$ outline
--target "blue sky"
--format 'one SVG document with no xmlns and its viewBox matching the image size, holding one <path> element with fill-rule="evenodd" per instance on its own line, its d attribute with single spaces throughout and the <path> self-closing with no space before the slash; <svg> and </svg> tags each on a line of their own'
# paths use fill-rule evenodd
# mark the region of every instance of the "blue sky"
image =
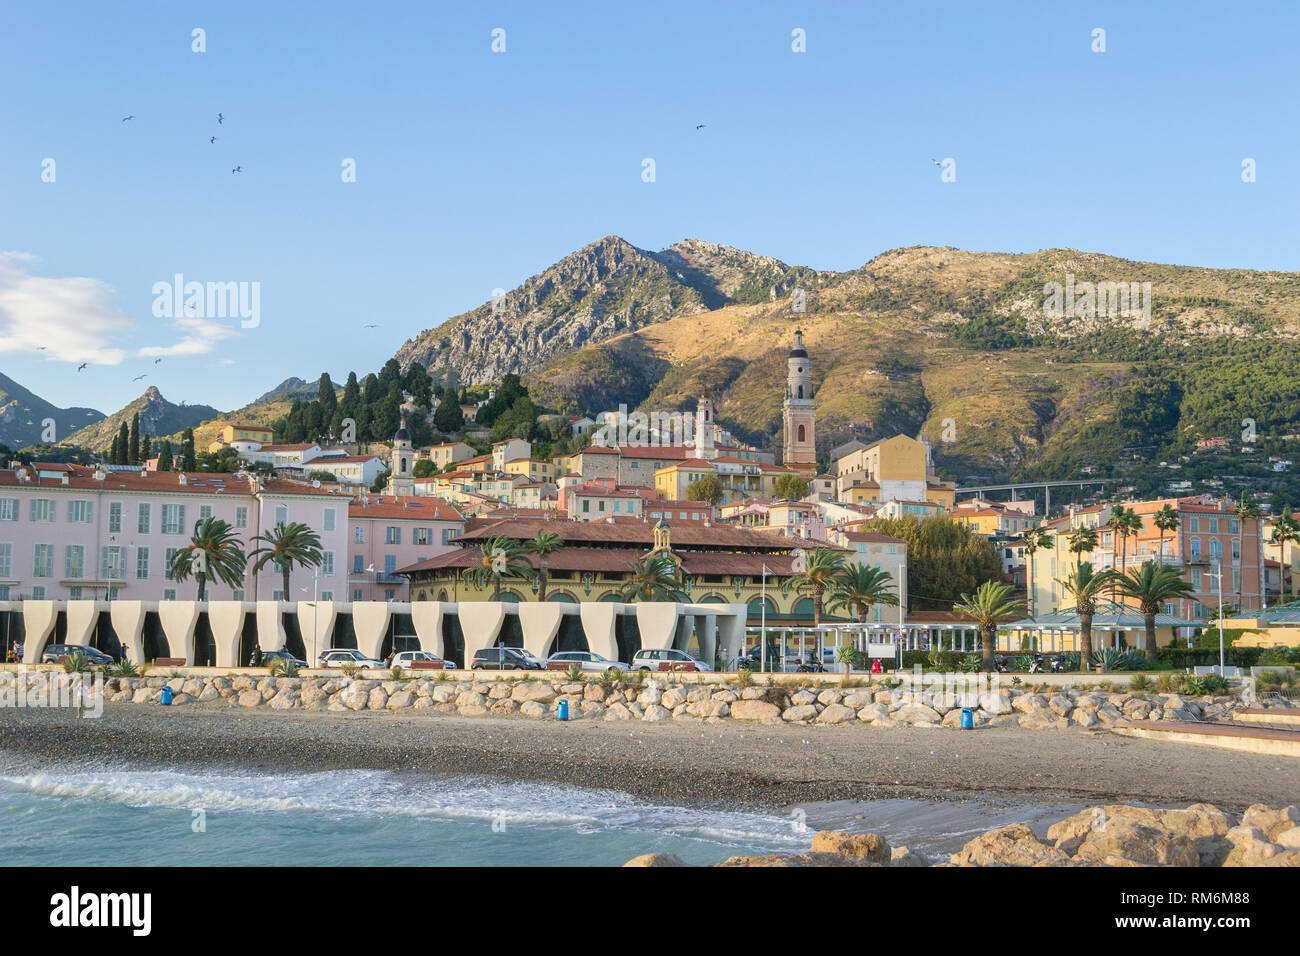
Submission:
<svg viewBox="0 0 1300 956">
<path fill-rule="evenodd" d="M 1144 260 L 1216 267 L 1295 269 L 1298 247 L 1294 47 L 1300 16 L 1289 4 L 1101 3 L 714 4 L 707 2 L 635 4 L 247 3 L 5 4 L 0 28 L 0 251 L 0 370 L 55 403 L 114 410 L 153 383 L 171 400 L 236 408 L 287 377 L 374 371 L 410 336 L 488 299 L 595 239 L 613 233 L 650 250 L 693 236 L 820 268 L 853 269 L 886 249 L 922 243 L 1015 252 L 1067 246 Z M 260 324 L 154 318 L 152 286 L 180 272 L 189 280 L 261 283 Z M 931 159 L 955 158 L 958 181 L 944 184 Z M 1257 161 L 1257 183 L 1240 181 L 1245 157 Z M 341 182 L 343 159 L 356 159 L 357 182 Z M 191 52 L 193 28 L 206 31 L 206 53 Z M 491 52 L 493 28 L 506 30 L 506 52 Z M 805 30 L 807 53 L 791 52 L 793 29 Z M 1106 53 L 1091 51 L 1096 27 L 1106 30 Z M 656 182 L 640 178 L 645 157 L 656 161 Z M 55 160 L 55 182 L 42 182 L 44 159 Z"/>
</svg>

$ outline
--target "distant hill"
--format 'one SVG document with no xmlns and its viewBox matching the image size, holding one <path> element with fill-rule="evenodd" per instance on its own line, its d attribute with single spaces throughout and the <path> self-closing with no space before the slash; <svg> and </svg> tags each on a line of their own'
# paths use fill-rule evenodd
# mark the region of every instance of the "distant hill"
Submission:
<svg viewBox="0 0 1300 956">
<path fill-rule="evenodd" d="M 508 371 L 523 374 L 537 402 L 592 413 L 625 405 L 687 409 L 707 389 L 723 425 L 760 445 L 779 434 L 786 356 L 796 326 L 805 329 L 818 394 L 817 435 L 821 452 L 852 437 L 868 439 L 898 432 L 930 437 L 941 468 L 966 479 L 1065 478 L 1093 465 L 1108 470 L 1119 459 L 1142 457 L 1211 434 L 1233 435 L 1248 417 L 1268 436 L 1293 431 L 1300 418 L 1296 341 L 1300 340 L 1300 274 L 1189 267 L 1134 261 L 1062 248 L 1018 255 L 926 247 L 891 250 L 846 273 L 821 271 L 693 238 L 652 253 L 611 235 L 561 260 L 502 297 L 413 337 L 395 355 L 404 368 L 414 361 L 463 384 L 495 381 Z M 1083 290 L 1088 283 L 1149 283 L 1149 317 L 1134 303 L 1121 315 L 1099 290 L 1094 312 L 1048 309 L 1050 282 Z"/>
<path fill-rule="evenodd" d="M 51 418 L 55 421 L 55 441 L 86 425 L 92 425 L 104 418 L 104 414 L 98 410 L 80 407 L 59 408 L 0 373 L 0 443 L 16 449 L 43 442 L 43 420 Z"/>
<path fill-rule="evenodd" d="M 113 414 L 91 425 L 78 429 L 65 437 L 59 444 L 77 446 L 99 452 L 108 451 L 123 422 L 129 427 L 135 413 L 139 411 L 141 435 L 152 438 L 164 437 L 194 427 L 218 414 L 217 409 L 204 405 L 176 405 L 165 399 L 157 387 L 151 385 L 140 397 Z"/>
</svg>

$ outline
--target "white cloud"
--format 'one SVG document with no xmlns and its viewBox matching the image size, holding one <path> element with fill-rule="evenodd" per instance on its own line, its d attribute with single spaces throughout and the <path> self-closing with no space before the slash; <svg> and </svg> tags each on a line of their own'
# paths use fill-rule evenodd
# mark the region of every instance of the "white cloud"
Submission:
<svg viewBox="0 0 1300 956">
<path fill-rule="evenodd" d="M 168 346 L 150 346 L 139 349 L 139 355 L 143 357 L 168 357 L 197 355 L 209 353 L 223 340 L 235 334 L 236 330 L 229 325 L 197 318 L 181 317 L 172 320 L 172 325 L 182 333 L 180 341 Z"/>
<path fill-rule="evenodd" d="M 0 352 L 41 353 L 57 360 L 108 365 L 118 365 L 127 355 L 126 350 L 111 344 L 116 337 L 135 326 L 132 320 L 112 303 L 116 293 L 111 286 L 99 280 L 83 277 L 55 278 L 31 275 L 29 268 L 37 258 L 27 253 L 0 251 Z"/>
</svg>

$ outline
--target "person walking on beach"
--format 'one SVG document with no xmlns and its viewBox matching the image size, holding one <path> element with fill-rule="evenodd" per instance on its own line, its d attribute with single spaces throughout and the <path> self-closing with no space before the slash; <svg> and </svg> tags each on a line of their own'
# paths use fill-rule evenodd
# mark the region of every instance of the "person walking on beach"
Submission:
<svg viewBox="0 0 1300 956">
<path fill-rule="evenodd" d="M 871 670 L 871 674 L 879 674 L 884 673 L 880 658 L 875 658 L 872 663 Z"/>
</svg>

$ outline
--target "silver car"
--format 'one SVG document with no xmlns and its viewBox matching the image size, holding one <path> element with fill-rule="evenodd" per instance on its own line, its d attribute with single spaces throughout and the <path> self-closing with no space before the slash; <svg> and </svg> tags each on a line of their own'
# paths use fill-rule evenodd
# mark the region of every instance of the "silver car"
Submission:
<svg viewBox="0 0 1300 956">
<path fill-rule="evenodd" d="M 547 665 L 561 665 L 565 668 L 575 664 L 583 671 L 605 672 L 623 666 L 617 661 L 612 661 L 590 651 L 559 652 L 550 656 L 547 660 Z"/>
<path fill-rule="evenodd" d="M 381 662 L 367 657 L 359 651 L 354 649 L 331 649 L 321 653 L 318 658 L 317 666 L 321 668 L 339 668 L 346 664 L 350 664 L 369 669 L 384 669 L 385 665 Z"/>
<path fill-rule="evenodd" d="M 631 666 L 635 670 L 664 671 L 677 670 L 681 671 L 694 670 L 711 673 L 713 667 L 683 651 L 672 649 L 643 649 L 636 652 L 633 658 Z"/>
</svg>

